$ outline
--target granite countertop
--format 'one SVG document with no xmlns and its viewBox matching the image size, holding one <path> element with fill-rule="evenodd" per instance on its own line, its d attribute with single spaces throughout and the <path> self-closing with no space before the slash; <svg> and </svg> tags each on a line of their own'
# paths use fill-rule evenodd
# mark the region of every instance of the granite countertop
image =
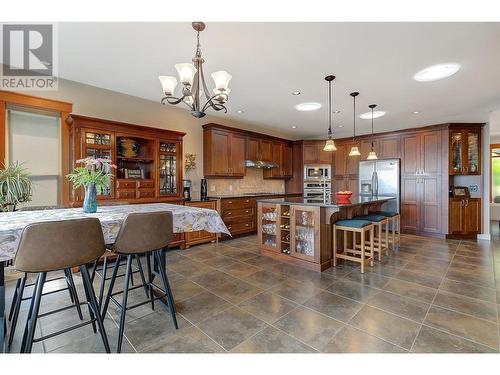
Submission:
<svg viewBox="0 0 500 375">
<path fill-rule="evenodd" d="M 209 199 L 220 199 L 235 198 L 256 197 L 277 196 L 286 196 L 298 195 L 301 193 L 249 193 L 247 194 L 229 194 L 225 195 L 225 194 L 209 196 Z"/>
<path fill-rule="evenodd" d="M 386 200 L 396 199 L 396 197 L 390 196 L 376 196 L 372 197 L 366 196 L 352 196 L 349 203 L 338 204 L 334 201 L 325 203 L 313 203 L 302 197 L 292 198 L 266 199 L 257 200 L 257 202 L 282 204 L 297 205 L 311 206 L 320 207 L 332 207 L 336 208 L 349 207 L 358 205 L 374 203 L 388 201 Z"/>
</svg>

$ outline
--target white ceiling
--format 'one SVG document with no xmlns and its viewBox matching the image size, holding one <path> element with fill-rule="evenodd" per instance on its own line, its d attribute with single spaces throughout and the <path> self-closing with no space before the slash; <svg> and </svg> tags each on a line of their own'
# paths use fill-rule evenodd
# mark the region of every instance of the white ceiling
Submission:
<svg viewBox="0 0 500 375">
<path fill-rule="evenodd" d="M 352 135 L 352 99 L 348 93 L 359 90 L 358 115 L 369 110 L 367 106 L 375 102 L 387 115 L 375 121 L 375 131 L 385 131 L 446 122 L 479 122 L 488 120 L 489 112 L 500 108 L 500 23 L 207 23 L 207 28 L 201 35 L 202 51 L 206 62 L 204 66 L 208 84 L 213 88 L 210 73 L 216 70 L 227 70 L 234 76 L 230 83 L 231 93 L 226 116 L 256 125 L 288 131 L 296 138 L 325 137 L 327 126 L 327 85 L 323 78 L 328 74 L 335 74 L 335 108 L 342 112 L 335 116 L 335 137 Z M 162 96 L 158 75 L 176 75 L 174 63 L 191 61 L 195 47 L 195 33 L 189 23 L 60 23 L 59 28 L 59 69 L 61 77 L 159 102 Z M 426 66 L 445 62 L 459 62 L 463 67 L 456 75 L 444 80 L 424 83 L 413 81 L 412 75 Z M 319 101 L 324 107 L 317 112 L 297 112 L 293 106 L 304 101 Z M 357 128 L 360 134 L 370 132 L 370 120 L 357 119 Z M 295 89 L 303 93 L 298 96 L 290 95 Z M 245 110 L 243 114 L 236 114 L 239 109 Z"/>
</svg>

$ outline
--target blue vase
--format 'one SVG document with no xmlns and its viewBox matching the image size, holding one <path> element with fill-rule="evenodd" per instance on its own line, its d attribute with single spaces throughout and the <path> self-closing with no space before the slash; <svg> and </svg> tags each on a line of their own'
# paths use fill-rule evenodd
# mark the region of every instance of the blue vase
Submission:
<svg viewBox="0 0 500 375">
<path fill-rule="evenodd" d="M 97 210 L 96 193 L 96 189 L 95 184 L 91 183 L 92 184 L 88 184 L 85 188 L 85 196 L 83 204 L 83 211 L 86 213 L 95 213 Z"/>
</svg>

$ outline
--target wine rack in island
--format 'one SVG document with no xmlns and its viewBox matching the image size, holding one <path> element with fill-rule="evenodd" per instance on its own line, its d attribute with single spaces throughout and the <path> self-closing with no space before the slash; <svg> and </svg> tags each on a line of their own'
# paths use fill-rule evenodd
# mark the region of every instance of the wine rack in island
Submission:
<svg viewBox="0 0 500 375">
<path fill-rule="evenodd" d="M 281 260 L 286 260 L 309 269 L 317 270 L 321 268 L 320 255 L 320 207 L 304 206 L 259 202 L 258 209 L 258 238 L 259 246 L 263 255 L 268 255 Z"/>
</svg>

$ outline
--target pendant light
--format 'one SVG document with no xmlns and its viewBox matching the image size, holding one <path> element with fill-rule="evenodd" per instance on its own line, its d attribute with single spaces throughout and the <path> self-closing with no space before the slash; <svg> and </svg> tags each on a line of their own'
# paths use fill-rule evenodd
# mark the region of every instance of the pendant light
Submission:
<svg viewBox="0 0 500 375">
<path fill-rule="evenodd" d="M 378 158 L 374 149 L 374 143 L 372 139 L 371 146 L 371 150 L 368 155 L 367 160 L 377 160 Z M 373 139 L 374 132 L 373 119 L 374 121 L 373 113 L 374 109 L 377 105 L 375 104 L 369 105 L 369 107 L 370 109 L 371 107 L 371 115 L 372 137 Z"/>
<path fill-rule="evenodd" d="M 353 146 L 352 146 L 350 151 L 349 156 L 360 156 L 360 152 L 355 142 L 355 134 L 356 114 L 356 98 L 359 94 L 359 92 L 353 92 L 350 94 L 353 98 Z"/>
<path fill-rule="evenodd" d="M 328 117 L 329 124 L 328 133 L 328 139 L 325 144 L 323 150 L 326 151 L 332 152 L 336 150 L 336 147 L 333 139 L 332 138 L 332 86 L 332 82 L 335 78 L 335 76 L 331 75 L 325 77 L 325 79 L 328 83 L 328 102 L 329 100 Z"/>
</svg>

